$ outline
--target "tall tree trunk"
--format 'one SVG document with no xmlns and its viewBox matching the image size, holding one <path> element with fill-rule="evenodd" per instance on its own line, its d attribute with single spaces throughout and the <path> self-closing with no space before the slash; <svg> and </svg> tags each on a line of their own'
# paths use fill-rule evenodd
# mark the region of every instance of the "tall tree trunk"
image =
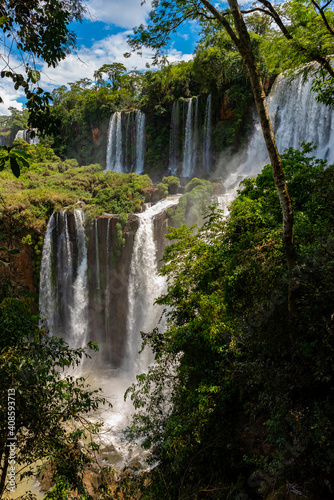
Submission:
<svg viewBox="0 0 334 500">
<path fill-rule="evenodd" d="M 237 0 L 228 0 L 235 26 L 235 32 L 226 18 L 207 0 L 200 0 L 205 6 L 224 27 L 239 51 L 248 70 L 252 91 L 254 97 L 261 126 L 273 171 L 273 176 L 279 199 L 283 215 L 283 243 L 285 247 L 288 267 L 290 269 L 295 265 L 295 258 L 293 238 L 293 209 L 291 199 L 289 195 L 282 166 L 270 120 L 265 94 L 259 69 L 252 49 L 250 37 L 240 9 Z"/>
<path fill-rule="evenodd" d="M 293 236 L 293 209 L 291 199 L 289 195 L 282 166 L 270 120 L 265 94 L 260 73 L 252 48 L 249 34 L 238 4 L 237 0 L 228 0 L 238 37 L 237 47 L 248 70 L 252 90 L 255 101 L 262 130 L 272 167 L 273 175 L 283 215 L 283 243 L 286 249 L 286 253 L 288 268 L 291 269 L 295 263 L 295 258 Z"/>
</svg>

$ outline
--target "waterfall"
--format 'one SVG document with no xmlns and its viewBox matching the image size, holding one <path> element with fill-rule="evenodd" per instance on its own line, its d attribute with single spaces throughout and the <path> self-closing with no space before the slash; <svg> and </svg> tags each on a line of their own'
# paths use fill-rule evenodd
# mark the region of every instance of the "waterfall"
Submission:
<svg viewBox="0 0 334 500">
<path fill-rule="evenodd" d="M 106 285 L 105 302 L 106 306 L 105 311 L 105 331 L 106 335 L 105 342 L 108 347 L 110 346 L 110 338 L 108 334 L 109 330 L 109 326 L 110 316 L 109 312 L 110 292 L 110 228 L 111 218 L 108 218 L 107 226 L 106 247 L 107 252 L 106 253 L 107 264 L 106 268 L 107 272 L 106 279 Z"/>
<path fill-rule="evenodd" d="M 82 376 L 95 388 L 102 387 L 105 395 L 113 404 L 112 412 L 104 411 L 103 419 L 109 432 L 105 432 L 101 438 L 104 445 L 113 444 L 120 453 L 119 465 L 135 453 L 140 453 L 139 449 L 130 451 L 122 430 L 129 424 L 133 409 L 131 400 L 124 401 L 124 392 L 135 380 L 135 376 L 147 368 L 151 358 L 148 352 L 137 355 L 141 343 L 140 330 L 149 331 L 158 325 L 163 309 L 154 305 L 155 298 L 165 290 L 165 279 L 157 274 L 157 255 L 162 249 L 159 244 L 165 229 L 165 218 L 160 230 L 154 217 L 177 203 L 179 198 L 175 197 L 159 202 L 143 213 L 129 216 L 126 232 L 126 243 L 121 255 L 114 257 L 114 234 L 118 219 L 117 215 L 101 217 L 91 225 L 87 225 L 87 234 L 84 225 L 84 211 L 77 209 L 72 215 L 62 211 L 51 216 L 46 229 L 42 258 L 40 286 L 40 311 L 42 316 L 47 318 L 51 332 L 63 337 L 73 348 L 83 347 L 90 340 L 97 340 L 100 351 L 80 365 L 74 374 Z M 96 294 L 99 285 L 102 289 Z"/>
<path fill-rule="evenodd" d="M 178 197 L 162 200 L 139 215 L 140 221 L 139 227 L 136 233 L 135 237 L 130 270 L 128 292 L 129 301 L 128 322 L 128 354 L 126 360 L 126 369 L 133 371 L 139 370 L 143 368 L 140 364 L 144 360 L 138 358 L 138 351 L 140 347 L 140 331 L 151 331 L 158 323 L 163 310 L 160 307 L 154 304 L 155 299 L 163 292 L 166 285 L 165 278 L 158 275 L 158 270 L 156 253 L 157 253 L 156 243 L 154 237 L 154 217 L 168 208 L 178 203 Z"/>
<path fill-rule="evenodd" d="M 21 139 L 25 141 L 29 144 L 33 144 L 35 145 L 39 143 L 39 139 L 37 135 L 37 129 L 35 128 L 33 129 L 29 129 L 19 130 L 16 134 L 14 140 L 17 139 Z M 30 138 L 30 131 L 34 131 L 36 134 L 34 138 Z"/>
<path fill-rule="evenodd" d="M 52 278 L 52 265 L 53 259 L 52 236 L 53 231 L 55 227 L 55 221 L 53 213 L 48 222 L 44 240 L 41 264 L 40 281 L 39 306 L 40 314 L 42 320 L 45 320 L 47 328 L 53 330 L 54 323 L 55 301 L 55 295 L 54 284 Z"/>
<path fill-rule="evenodd" d="M 76 347 L 83 347 L 87 344 L 88 298 L 87 275 L 87 251 L 85 238 L 84 219 L 84 212 L 79 209 L 75 209 L 74 213 L 76 230 L 77 246 L 78 252 L 77 275 L 73 284 L 73 304 L 71 308 L 71 328 L 69 341 Z"/>
<path fill-rule="evenodd" d="M 97 219 L 94 220 L 95 241 L 96 264 L 96 287 L 99 291 L 101 287 L 100 276 L 100 256 L 99 245 L 98 232 L 98 228 Z"/>
<path fill-rule="evenodd" d="M 81 347 L 87 343 L 88 299 L 87 274 L 87 258 L 86 239 L 84 225 L 84 214 L 82 210 L 76 209 L 73 215 L 75 231 L 75 239 L 71 240 L 68 223 L 68 213 L 60 212 L 51 216 L 48 223 L 44 241 L 41 266 L 40 281 L 40 300 L 39 304 L 41 317 L 45 320 L 47 326 L 51 333 L 63 336 L 74 347 Z"/>
<path fill-rule="evenodd" d="M 193 172 L 197 165 L 198 153 L 198 113 L 199 97 L 197 96 L 195 100 L 195 106 L 194 123 L 193 127 L 192 148 L 192 160 L 191 158 L 192 164 L 192 172 Z"/>
<path fill-rule="evenodd" d="M 133 112 L 114 112 L 111 116 L 109 123 L 107 152 L 106 161 L 106 171 L 111 170 L 122 173 L 134 171 L 140 175 L 144 170 L 145 144 L 145 114 L 140 110 Z M 124 139 L 122 130 L 123 116 L 125 120 L 124 130 Z M 133 117 L 135 113 L 136 118 Z"/>
<path fill-rule="evenodd" d="M 270 116 L 275 134 L 278 150 L 282 154 L 289 146 L 299 150 L 302 142 L 313 142 L 318 147 L 311 154 L 319 158 L 327 159 L 330 163 L 334 162 L 334 147 L 330 147 L 334 140 L 334 111 L 315 101 L 315 95 L 311 90 L 312 80 L 308 80 L 303 85 L 303 76 L 299 76 L 290 83 L 283 75 L 278 75 L 267 101 Z M 227 196 L 235 195 L 239 184 L 244 178 L 253 177 L 259 174 L 265 164 L 270 163 L 260 124 L 257 118 L 255 122 L 254 130 L 246 150 L 246 161 L 240 164 L 238 168 L 230 172 L 224 181 L 227 191 Z"/>
<path fill-rule="evenodd" d="M 117 117 L 116 113 L 113 113 L 110 118 L 108 132 L 107 156 L 106 159 L 106 170 L 113 170 L 114 165 L 113 164 L 113 160 L 115 153 L 115 142 L 116 128 L 115 128 Z"/>
<path fill-rule="evenodd" d="M 70 241 L 68 226 L 68 214 L 64 211 L 56 214 L 56 223 L 57 243 L 55 255 L 54 269 L 55 279 L 57 284 L 56 293 L 56 299 L 58 306 L 58 314 L 55 315 L 55 319 L 53 327 L 55 332 L 59 330 L 61 334 L 71 329 L 71 307 L 73 296 L 73 290 L 72 286 L 73 278 L 73 245 Z"/>
<path fill-rule="evenodd" d="M 136 166 L 135 173 L 139 174 L 143 173 L 144 169 L 145 142 L 145 114 L 138 110 L 136 114 Z"/>
<path fill-rule="evenodd" d="M 122 113 L 120 112 L 116 112 L 116 140 L 115 163 L 114 170 L 117 172 L 122 172 L 124 171 L 122 163 L 122 156 L 123 158 L 122 149 Z"/>
<path fill-rule="evenodd" d="M 132 161 L 131 140 L 131 128 L 132 130 L 131 123 L 132 114 L 131 112 L 126 114 L 126 121 L 125 142 L 125 158 L 126 170 L 131 172 L 132 168 Z"/>
<path fill-rule="evenodd" d="M 187 100 L 187 112 L 185 128 L 185 135 L 183 153 L 182 177 L 190 177 L 192 172 L 192 140 L 193 136 L 192 119 L 192 98 Z"/>
<path fill-rule="evenodd" d="M 108 136 L 107 154 L 106 163 L 106 170 L 112 170 L 118 172 L 123 172 L 122 155 L 122 112 L 116 112 L 111 115 L 109 123 Z"/>
<path fill-rule="evenodd" d="M 169 158 L 169 168 L 171 175 L 176 175 L 178 170 L 179 162 L 179 156 L 180 134 L 180 108 L 179 101 L 174 101 L 172 109 L 170 132 Z"/>
<path fill-rule="evenodd" d="M 212 125 L 211 124 L 212 120 L 211 115 L 211 110 L 212 106 L 211 101 L 211 94 L 209 94 L 207 98 L 206 104 L 205 117 L 204 127 L 203 146 L 203 169 L 206 173 L 210 171 L 210 167 L 211 145 L 211 129 Z"/>
</svg>

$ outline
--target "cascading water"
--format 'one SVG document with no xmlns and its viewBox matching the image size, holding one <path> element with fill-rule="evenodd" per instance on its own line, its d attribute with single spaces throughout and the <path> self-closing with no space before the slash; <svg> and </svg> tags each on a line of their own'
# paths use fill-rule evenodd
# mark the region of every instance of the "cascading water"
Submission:
<svg viewBox="0 0 334 500">
<path fill-rule="evenodd" d="M 112 170 L 118 172 L 123 172 L 122 157 L 122 112 L 116 112 L 111 115 L 109 124 L 108 135 L 107 155 L 106 162 L 106 170 Z"/>
<path fill-rule="evenodd" d="M 20 130 L 16 133 L 14 141 L 16 139 L 21 139 L 25 141 L 29 144 L 35 144 L 35 145 L 39 143 L 39 139 L 37 135 L 37 130 L 35 127 L 34 129 L 30 129 Z M 33 138 L 30 137 L 30 131 L 32 131 L 32 130 L 36 133 L 35 137 Z"/>
<path fill-rule="evenodd" d="M 42 319 L 46 320 L 46 325 L 52 332 L 54 325 L 55 299 L 55 290 L 52 278 L 52 265 L 53 259 L 52 236 L 53 231 L 55 227 L 55 221 L 53 213 L 49 220 L 44 238 L 43 250 L 41 263 L 40 282 L 39 308 Z"/>
<path fill-rule="evenodd" d="M 77 275 L 73 284 L 73 303 L 71 307 L 71 326 L 70 335 L 68 339 L 69 343 L 76 348 L 83 347 L 87 344 L 88 298 L 87 275 L 88 266 L 87 263 L 87 251 L 85 238 L 84 219 L 84 212 L 76 208 L 74 212 L 76 230 L 77 246 L 78 252 Z"/>
<path fill-rule="evenodd" d="M 268 107 L 274 131 L 279 152 L 283 153 L 285 149 L 292 147 L 299 150 L 302 142 L 314 142 L 317 149 L 311 154 L 319 158 L 327 159 L 330 163 L 334 162 L 334 123 L 334 111 L 315 101 L 315 94 L 311 91 L 312 81 L 309 80 L 303 84 L 303 77 L 299 76 L 290 83 L 283 75 L 278 75 L 268 98 Z M 232 200 L 242 179 L 258 175 L 265 164 L 269 163 L 268 155 L 260 125 L 257 119 L 255 127 L 248 145 L 246 161 L 242 163 L 228 175 L 224 181 L 227 191 L 224 199 Z"/>
<path fill-rule="evenodd" d="M 194 122 L 193 127 L 192 148 L 192 174 L 197 165 L 198 157 L 198 132 L 199 110 L 199 99 L 198 95 L 195 99 L 195 103 Z"/>
<path fill-rule="evenodd" d="M 139 110 L 138 110 L 136 114 L 136 167 L 135 172 L 139 174 L 143 173 L 144 169 L 145 142 L 145 114 Z"/>
<path fill-rule="evenodd" d="M 163 200 L 151 207 L 141 214 L 139 214 L 140 222 L 135 238 L 131 262 L 129 281 L 129 289 L 128 293 L 129 299 L 128 326 L 128 353 L 125 362 L 126 370 L 129 371 L 145 369 L 145 366 L 139 366 L 143 362 L 143 358 L 139 358 L 137 353 L 140 347 L 140 338 L 138 334 L 141 331 L 150 331 L 157 325 L 162 312 L 161 308 L 154 304 L 155 299 L 162 293 L 166 284 L 164 276 L 158 276 L 157 253 L 156 243 L 154 237 L 154 228 L 153 221 L 155 216 L 170 207 L 178 203 L 178 197 Z"/>
<path fill-rule="evenodd" d="M 87 275 L 87 252 L 85 239 L 84 212 L 77 208 L 74 212 L 74 235 L 70 236 L 68 217 L 67 212 L 60 212 L 51 216 L 48 224 L 44 241 L 40 279 L 40 314 L 50 332 L 64 337 L 72 347 L 81 347 L 87 343 L 87 316 L 88 298 Z"/>
<path fill-rule="evenodd" d="M 117 114 L 113 113 L 110 118 L 108 132 L 107 156 L 106 159 L 106 170 L 113 170 L 114 168 L 115 146 L 116 126 Z"/>
<path fill-rule="evenodd" d="M 106 171 L 111 170 L 122 173 L 134 171 L 139 174 L 144 171 L 145 143 L 145 114 L 140 110 L 135 111 L 123 112 L 116 112 L 112 114 L 109 122 L 108 139 L 106 162 Z"/>
<path fill-rule="evenodd" d="M 81 365 L 79 372 L 92 386 L 102 387 L 104 394 L 113 404 L 113 411 L 103 411 L 103 417 L 107 431 L 101 437 L 102 445 L 116 446 L 115 461 L 120 464 L 131 457 L 131 453 L 142 453 L 138 448 L 131 452 L 122 432 L 128 423 L 133 409 L 131 401 L 124 402 L 123 396 L 125 391 L 135 380 L 135 375 L 148 368 L 150 357 L 146 352 L 139 358 L 138 353 L 141 341 L 140 330 L 150 331 L 158 324 L 162 311 L 159 306 L 154 305 L 154 300 L 165 289 L 165 279 L 157 275 L 157 242 L 155 236 L 154 222 L 155 216 L 161 213 L 178 202 L 178 196 L 158 202 L 145 212 L 132 217 L 129 223 L 127 244 L 131 244 L 131 254 L 127 269 L 128 274 L 123 280 L 127 297 L 114 285 L 117 278 L 117 263 L 113 254 L 115 229 L 118 221 L 117 216 L 106 215 L 98 219 L 90 229 L 87 249 L 84 225 L 84 214 L 82 210 L 75 210 L 74 215 L 67 215 L 65 212 L 51 216 L 46 233 L 43 252 L 41 275 L 41 314 L 57 318 L 59 328 L 55 333 L 62 334 L 72 347 L 80 347 L 86 344 L 88 340 L 96 340 L 102 351 L 102 357 L 99 352 L 86 364 Z M 61 329 L 61 322 L 65 320 L 65 316 L 60 314 L 63 304 L 51 297 L 63 295 L 57 290 L 66 282 L 72 296 L 69 301 L 70 323 L 68 330 Z M 127 320 L 119 333 L 125 340 L 125 348 L 120 351 L 112 331 L 115 322 L 120 320 L 115 315 L 125 302 L 129 304 L 126 308 Z M 122 358 L 122 363 L 114 365 L 115 349 Z M 97 331 L 95 319 L 99 319 L 102 314 L 105 320 L 99 323 L 101 332 Z M 59 276 L 71 267 L 70 279 Z M 125 247 L 121 262 L 122 266 L 127 259 Z M 101 290 L 95 291 L 99 273 Z M 103 302 L 102 309 L 98 309 L 101 300 Z M 129 229 L 134 228 L 134 235 Z"/>
<path fill-rule="evenodd" d="M 211 121 L 212 123 L 211 113 L 212 103 L 211 105 L 212 98 L 210 93 L 207 98 L 206 104 L 205 117 L 204 127 L 203 146 L 203 169 L 206 173 L 210 171 L 211 147 L 211 126 L 212 128 Z"/>
<path fill-rule="evenodd" d="M 99 291 L 101 287 L 100 270 L 100 254 L 99 245 L 98 230 L 97 219 L 95 219 L 94 222 L 95 242 L 96 265 L 96 287 Z"/>
<path fill-rule="evenodd" d="M 187 112 L 185 128 L 185 135 L 183 153 L 182 176 L 185 177 L 191 177 L 193 167 L 192 162 L 192 150 L 193 128 L 193 124 L 192 101 L 191 97 L 187 102 Z"/>
<path fill-rule="evenodd" d="M 176 175 L 179 166 L 180 160 L 179 155 L 180 133 L 180 105 L 179 101 L 174 101 L 172 109 L 171 123 L 170 130 L 169 158 L 169 170 L 172 175 Z"/>
<path fill-rule="evenodd" d="M 109 310 L 110 292 L 110 228 L 111 220 L 109 217 L 107 224 L 107 229 L 106 246 L 107 252 L 106 256 L 107 260 L 107 274 L 106 287 L 105 300 L 106 304 L 105 325 L 105 331 L 106 335 L 105 342 L 106 346 L 110 347 L 110 338 L 108 334 L 109 330 L 110 314 Z"/>
</svg>

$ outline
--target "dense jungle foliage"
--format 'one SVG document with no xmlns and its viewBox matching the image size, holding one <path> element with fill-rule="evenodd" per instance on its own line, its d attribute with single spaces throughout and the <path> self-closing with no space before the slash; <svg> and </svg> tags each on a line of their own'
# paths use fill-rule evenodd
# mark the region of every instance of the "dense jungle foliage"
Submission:
<svg viewBox="0 0 334 500">
<path fill-rule="evenodd" d="M 237 150 L 245 140 L 252 121 L 253 100 L 247 72 L 237 49 L 216 21 L 200 15 L 202 28 L 193 61 L 161 65 L 160 69 L 128 73 L 121 63 L 104 64 L 94 75 L 53 90 L 53 104 L 44 111 L 42 126 L 52 123 L 48 139 L 34 146 L 17 139 L 13 149 L 2 149 L 0 157 L 0 458 L 0 498 L 5 488 L 9 452 L 5 445 L 8 434 L 8 391 L 14 384 L 18 394 L 18 465 L 33 464 L 39 459 L 51 465 L 54 485 L 45 498 L 51 500 L 92 500 L 84 482 L 85 471 L 91 472 L 98 447 L 94 441 L 83 447 L 82 440 L 99 430 L 99 424 L 92 427 L 85 416 L 107 402 L 80 379 L 63 374 L 63 369 L 79 365 L 87 349 L 72 350 L 60 339 L 48 336 L 39 323 L 33 294 L 14 286 L 5 273 L 20 248 L 32 247 L 34 272 L 38 276 L 45 227 L 51 212 L 84 205 L 88 220 L 107 212 L 120 214 L 123 223 L 127 214 L 140 211 L 145 201 L 155 201 L 169 193 L 183 192 L 177 208 L 168 212 L 172 225 L 161 274 L 168 279 L 168 291 L 156 301 L 165 308 L 168 329 L 142 333 L 143 345 L 152 347 L 156 363 L 126 391 L 136 410 L 126 434 L 149 451 L 150 471 L 126 471 L 111 489 L 112 469 L 99 468 L 98 498 L 128 500 L 244 499 L 293 500 L 299 498 L 330 500 L 334 494 L 334 378 L 334 166 L 312 157 L 312 145 L 303 145 L 302 151 L 288 150 L 281 157 L 294 212 L 295 265 L 287 272 L 286 249 L 282 244 L 282 213 L 269 164 L 257 178 L 244 180 L 226 218 L 214 204 L 202 211 L 211 201 L 216 186 L 206 179 L 194 178 L 184 187 L 176 176 L 161 177 L 167 170 L 172 104 L 199 95 L 199 113 L 203 117 L 207 95 L 212 94 L 214 155 L 226 149 Z M 330 1 L 289 0 L 273 10 L 273 2 L 258 0 L 262 6 L 245 17 L 251 40 L 250 44 L 268 92 L 275 75 L 282 70 L 317 73 L 313 87 L 320 101 L 333 107 L 333 9 Z M 142 109 L 147 117 L 145 171 L 159 181 L 156 187 L 148 175 L 104 173 L 108 123 L 112 112 Z M 175 24 L 200 16 L 194 6 L 204 2 L 176 0 L 171 2 L 155 0 L 149 28 L 139 27 L 134 34 L 131 46 L 142 43 L 161 50 Z M 38 105 L 29 112 L 11 109 L 11 116 L 0 118 L 2 141 L 10 146 L 18 130 L 24 129 L 39 116 Z M 39 75 L 28 67 L 24 87 L 37 82 Z M 84 429 L 64 430 L 68 422 L 82 424 Z M 14 17 L 2 17 L 0 26 L 13 25 Z M 52 60 L 60 60 L 66 53 L 58 51 Z M 30 34 L 26 39 L 28 49 L 32 49 Z M 72 2 L 55 2 L 60 8 Z"/>
<path fill-rule="evenodd" d="M 311 147 L 305 146 L 301 152 L 290 149 L 281 157 L 295 209 L 295 233 L 298 263 L 291 274 L 287 272 L 281 240 L 281 213 L 269 164 L 257 178 L 243 181 L 238 196 L 232 204 L 229 217 L 224 220 L 216 205 L 206 209 L 206 224 L 196 230 L 185 226 L 172 230 L 168 236 L 172 243 L 166 250 L 161 274 L 168 278 L 168 292 L 156 301 L 167 307 L 168 327 L 164 334 L 157 328 L 152 332 L 142 334 L 144 342 L 153 348 L 156 363 L 148 372 L 137 377 L 137 384 L 128 390 L 137 411 L 128 435 L 142 439 L 145 447 L 153 449 L 152 461 L 161 460 L 152 473 L 152 483 L 142 498 L 236 498 L 237 492 L 244 498 L 267 498 L 276 490 L 283 495 L 271 498 L 288 498 L 287 483 L 293 496 L 303 495 L 307 498 L 329 498 L 334 470 L 333 428 L 331 420 L 334 409 L 333 389 L 334 273 L 333 259 L 334 241 L 334 166 L 310 156 Z M 288 289 L 292 290 L 294 307 L 288 311 Z"/>
<path fill-rule="evenodd" d="M 59 130 L 49 135 L 53 140 L 52 147 L 61 159 L 75 158 L 82 167 L 86 162 L 99 163 L 105 168 L 105 161 L 109 120 L 112 112 L 125 110 L 140 109 L 146 113 L 146 139 L 145 172 L 157 177 L 168 170 L 170 125 L 173 103 L 179 99 L 181 103 L 190 97 L 199 96 L 199 117 L 204 121 L 206 99 L 208 95 L 212 94 L 213 148 L 215 154 L 219 154 L 222 150 L 232 146 L 235 150 L 243 144 L 252 121 L 250 110 L 252 99 L 247 73 L 240 56 L 227 35 L 218 27 L 213 31 L 204 29 L 202 42 L 198 45 L 193 61 L 169 64 L 159 69 L 150 69 L 143 73 L 133 72 L 127 73 L 123 64 L 115 63 L 105 65 L 93 75 L 95 80 L 86 78 L 55 89 L 52 93 L 53 103 L 51 110 L 52 116 L 60 122 Z M 3 119 L 2 130 L 8 144 L 13 140 L 17 131 L 26 127 L 27 111 L 21 113 L 13 109 L 10 117 Z M 262 58 L 259 52 L 261 37 L 254 32 L 252 39 L 255 52 Z M 272 80 L 263 60 L 261 72 L 269 87 Z M 116 78 L 112 75 L 116 68 Z"/>
</svg>

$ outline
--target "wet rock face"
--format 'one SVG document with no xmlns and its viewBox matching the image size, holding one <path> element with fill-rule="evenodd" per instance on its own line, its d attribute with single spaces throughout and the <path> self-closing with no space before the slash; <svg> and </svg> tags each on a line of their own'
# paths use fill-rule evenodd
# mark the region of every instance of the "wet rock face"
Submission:
<svg viewBox="0 0 334 500">
<path fill-rule="evenodd" d="M 171 224 L 171 216 L 167 214 L 171 213 L 166 211 L 159 214 L 154 217 L 154 236 L 156 244 L 157 251 L 157 255 L 158 269 L 162 267 L 163 263 L 162 260 L 166 246 L 167 247 L 170 241 L 164 236 L 168 233 L 168 229 Z M 171 207 L 173 208 L 169 210 L 175 211 L 175 207 Z"/>
<path fill-rule="evenodd" d="M 34 260 L 33 249 L 27 245 L 23 245 L 19 240 L 8 243 L 4 240 L 1 243 L 2 246 L 10 250 L 18 249 L 20 253 L 10 256 L 9 260 L 10 262 L 8 266 L 4 264 L 0 263 L 0 275 L 2 280 L 9 279 L 16 291 L 21 290 L 27 291 L 34 294 L 37 292 L 35 275 L 34 270 Z M 6 262 L 8 261 L 8 253 L 3 251 L 4 252 L 0 252 L 0 259 Z"/>
<path fill-rule="evenodd" d="M 88 315 L 89 319 L 89 340 L 97 341 L 104 360 L 114 368 L 120 367 L 125 355 L 127 338 L 126 334 L 127 328 L 128 304 L 128 280 L 130 269 L 134 238 L 139 225 L 138 217 L 134 215 L 129 215 L 127 223 L 121 232 L 124 240 L 124 246 L 119 244 L 119 215 L 99 217 L 96 223 L 85 230 L 88 238 L 88 273 L 89 307 Z"/>
<path fill-rule="evenodd" d="M 97 127 L 92 127 L 92 137 L 94 144 L 99 145 L 100 141 L 101 133 L 100 129 Z"/>
</svg>

